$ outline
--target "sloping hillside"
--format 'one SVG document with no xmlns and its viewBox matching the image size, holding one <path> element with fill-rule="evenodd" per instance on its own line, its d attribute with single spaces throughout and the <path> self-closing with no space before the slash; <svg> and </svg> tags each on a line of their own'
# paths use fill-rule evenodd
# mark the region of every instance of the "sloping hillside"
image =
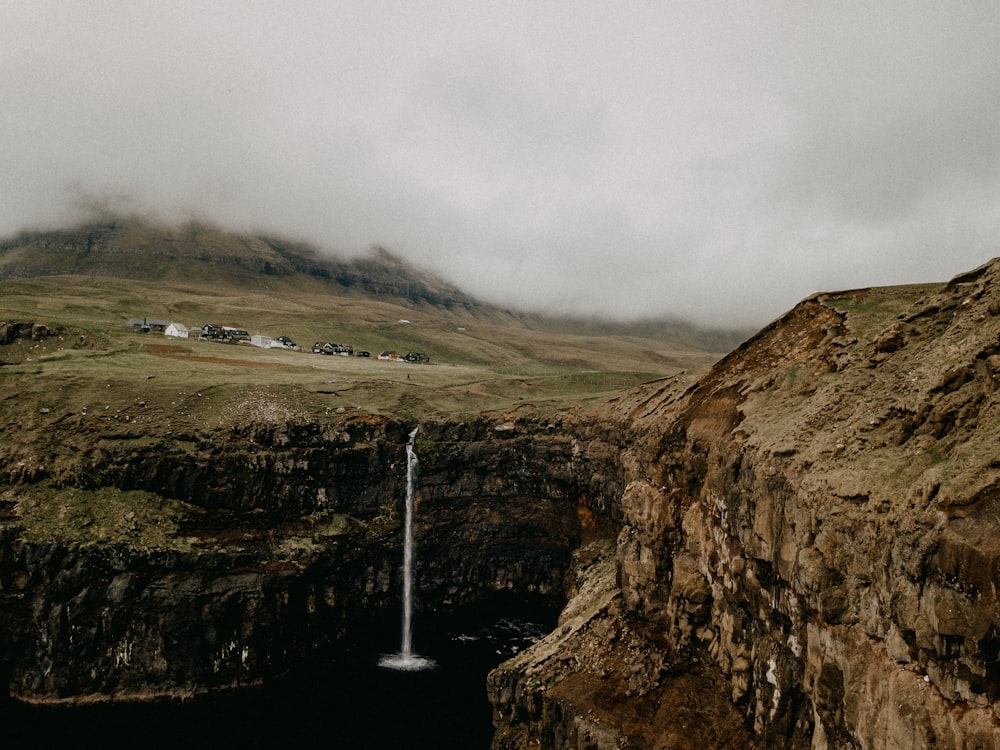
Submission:
<svg viewBox="0 0 1000 750">
<path fill-rule="evenodd" d="M 374 249 L 367 257 L 344 260 L 320 253 L 315 247 L 283 239 L 226 232 L 200 223 L 176 228 L 125 220 L 91 224 L 59 231 L 25 232 L 0 242 L 0 281 L 50 275 L 83 275 L 167 282 L 205 282 L 225 287 L 246 284 L 256 287 L 300 285 L 315 280 L 338 292 L 359 291 L 378 297 L 391 297 L 448 308 L 455 306 L 475 307 L 477 303 L 452 286 L 408 264 L 382 249 Z"/>
<path fill-rule="evenodd" d="M 458 288 L 378 247 L 361 257 L 342 258 L 307 243 L 265 235 L 239 234 L 196 223 L 180 227 L 165 227 L 138 220 L 115 219 L 56 231 L 26 232 L 0 240 L 0 282 L 59 275 L 125 279 L 206 288 L 217 294 L 262 292 L 285 295 L 330 295 L 470 314 L 478 320 L 548 332 L 660 342 L 675 351 L 698 351 L 716 354 L 730 350 L 752 332 L 744 329 L 702 329 L 687 322 L 666 320 L 619 323 L 535 315 L 504 309 L 478 301 Z"/>
</svg>

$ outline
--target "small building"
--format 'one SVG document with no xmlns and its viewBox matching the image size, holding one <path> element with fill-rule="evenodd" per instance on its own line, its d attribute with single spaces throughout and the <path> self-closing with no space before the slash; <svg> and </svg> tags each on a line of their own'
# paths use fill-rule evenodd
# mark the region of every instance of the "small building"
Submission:
<svg viewBox="0 0 1000 750">
<path fill-rule="evenodd" d="M 268 336 L 256 334 L 250 337 L 250 343 L 255 346 L 262 348 L 272 348 L 280 345 L 281 344 L 276 345 L 275 340 Z"/>
<path fill-rule="evenodd" d="M 222 326 L 222 337 L 223 339 L 235 342 L 245 341 L 249 342 L 251 338 L 249 333 L 246 330 L 228 326 Z"/>
<path fill-rule="evenodd" d="M 164 334 L 167 336 L 181 338 L 189 338 L 190 333 L 186 326 L 180 323 L 172 322 L 164 329 Z"/>
<path fill-rule="evenodd" d="M 146 333 L 153 331 L 164 332 L 166 328 L 170 325 L 170 321 L 144 318 L 140 319 L 130 319 L 127 324 L 128 328 Z"/>
<path fill-rule="evenodd" d="M 222 335 L 222 327 L 211 323 L 207 323 L 201 327 L 201 338 L 212 339 L 219 339 Z"/>
<path fill-rule="evenodd" d="M 353 348 L 349 345 L 327 342 L 315 342 L 312 348 L 313 353 L 328 355 L 333 355 L 350 356 L 353 352 Z"/>
<path fill-rule="evenodd" d="M 400 361 L 400 356 L 397 351 L 389 350 L 385 350 L 379 355 L 378 359 L 386 361 Z"/>
</svg>

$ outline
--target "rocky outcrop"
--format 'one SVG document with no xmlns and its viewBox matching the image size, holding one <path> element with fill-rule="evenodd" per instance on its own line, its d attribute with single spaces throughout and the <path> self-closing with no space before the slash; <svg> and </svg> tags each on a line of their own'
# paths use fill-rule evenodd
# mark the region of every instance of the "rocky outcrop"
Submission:
<svg viewBox="0 0 1000 750">
<path fill-rule="evenodd" d="M 0 345 L 8 345 L 18 339 L 28 339 L 34 341 L 38 341 L 43 339 L 48 336 L 53 335 L 53 331 L 43 324 L 31 322 L 0 321 Z"/>
<path fill-rule="evenodd" d="M 570 630 L 615 633 L 598 647 L 541 644 L 491 675 L 498 730 L 495 747 L 642 747 L 895 748 L 996 747 L 1000 742 L 1000 696 L 997 677 L 1000 478 L 1000 398 L 1000 261 L 941 285 L 859 291 L 811 297 L 737 349 L 686 393 L 652 385 L 614 403 L 629 437 L 624 463 L 627 485 L 618 502 L 622 523 L 615 554 L 616 585 L 605 590 L 604 602 Z M 699 675 L 721 691 L 721 701 L 739 713 L 748 736 L 712 737 L 651 729 L 658 715 L 652 708 L 637 719 L 631 710 L 651 694 L 688 716 L 684 687 Z M 700 726 L 717 724 L 724 715 L 718 691 L 706 686 L 694 720 Z M 622 650 L 622 622 L 646 640 L 641 661 Z M 604 687 L 596 692 L 586 685 L 597 671 Z M 593 665 L 622 663 L 604 675 Z M 648 665 L 664 665 L 655 676 Z"/>
<path fill-rule="evenodd" d="M 488 689 L 495 711 L 496 732 L 492 746 L 498 750 L 518 750 L 522 748 L 713 747 L 755 747 L 753 735 L 729 700 L 724 682 L 717 673 L 692 665 L 680 672 L 660 638 L 635 623 L 624 603 L 617 581 L 614 543 L 601 539 L 583 546 L 576 554 L 574 595 L 560 616 L 556 629 L 541 641 L 489 674 Z"/>
</svg>

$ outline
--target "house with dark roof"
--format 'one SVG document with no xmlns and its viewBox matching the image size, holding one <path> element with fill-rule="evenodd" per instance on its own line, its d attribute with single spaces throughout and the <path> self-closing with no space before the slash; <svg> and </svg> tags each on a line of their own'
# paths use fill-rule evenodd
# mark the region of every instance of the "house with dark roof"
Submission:
<svg viewBox="0 0 1000 750">
<path fill-rule="evenodd" d="M 166 328 L 170 325 L 171 321 L 153 319 L 145 318 L 140 319 L 130 319 L 127 324 L 128 328 L 146 333 L 151 331 L 164 332 Z"/>
</svg>

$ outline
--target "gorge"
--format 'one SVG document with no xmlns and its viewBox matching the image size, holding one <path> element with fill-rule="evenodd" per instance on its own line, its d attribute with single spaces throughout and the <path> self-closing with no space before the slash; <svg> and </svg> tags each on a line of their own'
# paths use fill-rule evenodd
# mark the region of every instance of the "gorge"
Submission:
<svg viewBox="0 0 1000 750">
<path fill-rule="evenodd" d="M 1000 491 L 1000 262 L 996 261 L 940 285 L 858 290 L 812 296 L 749 339 L 693 383 L 669 376 L 625 391 L 605 402 L 548 415 L 523 408 L 421 421 L 414 447 L 422 468 L 416 493 L 414 591 L 423 617 L 459 617 L 472 610 L 561 612 L 551 633 L 491 671 L 486 687 L 494 708 L 495 748 L 809 748 L 996 747 L 1000 741 L 1000 682 L 997 592 Z M 309 417 L 292 408 L 251 409 L 214 426 L 155 432 L 100 410 L 32 414 L 46 429 L 45 443 L 5 443 L 0 498 L 0 673 L 12 701 L 46 704 L 184 698 L 267 684 L 318 659 L 341 660 L 401 602 L 401 528 L 410 424 L 385 416 L 348 412 Z M 91 539 L 87 529 L 110 528 L 107 538 Z"/>
</svg>

